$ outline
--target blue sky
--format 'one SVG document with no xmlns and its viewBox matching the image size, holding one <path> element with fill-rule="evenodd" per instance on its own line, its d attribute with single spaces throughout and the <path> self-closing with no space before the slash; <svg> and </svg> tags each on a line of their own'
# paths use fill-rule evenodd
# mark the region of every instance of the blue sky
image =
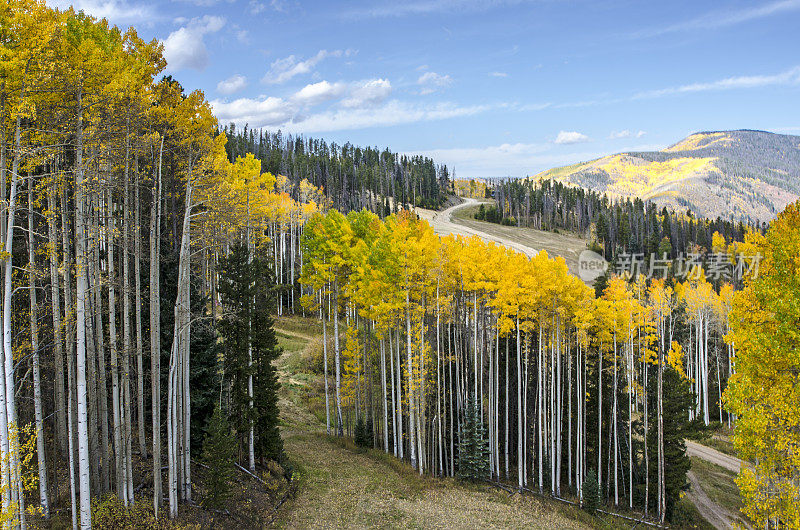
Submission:
<svg viewBox="0 0 800 530">
<path fill-rule="evenodd" d="M 297 0 L 47 0 L 54 7 L 71 5 L 123 27 L 134 25 L 143 38 L 163 41 L 170 72 L 188 89 L 203 89 L 221 122 L 259 127 L 428 155 L 455 168 L 459 177 L 525 176 L 552 167 L 620 151 L 661 149 L 696 131 L 749 128 L 800 135 L 800 0 L 745 1 L 519 0 L 442 0 L 309 2 Z"/>
</svg>

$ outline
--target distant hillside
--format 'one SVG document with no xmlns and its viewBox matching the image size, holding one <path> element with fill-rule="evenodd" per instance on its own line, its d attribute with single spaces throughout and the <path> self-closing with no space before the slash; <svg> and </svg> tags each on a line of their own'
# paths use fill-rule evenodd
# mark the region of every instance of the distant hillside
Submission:
<svg viewBox="0 0 800 530">
<path fill-rule="evenodd" d="M 769 221 L 800 195 L 800 136 L 782 135 L 761 131 L 740 130 L 732 131 L 696 133 L 662 151 L 621 153 L 578 164 L 548 170 L 532 177 L 539 180 L 551 179 L 605 193 L 613 197 L 639 197 L 680 210 L 690 209 L 696 214 L 711 218 L 736 219 Z"/>
</svg>

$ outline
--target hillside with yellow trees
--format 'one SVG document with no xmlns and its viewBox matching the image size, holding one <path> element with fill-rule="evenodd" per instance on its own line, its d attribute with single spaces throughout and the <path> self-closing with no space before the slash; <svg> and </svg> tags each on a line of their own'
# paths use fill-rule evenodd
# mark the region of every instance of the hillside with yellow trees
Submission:
<svg viewBox="0 0 800 530">
<path fill-rule="evenodd" d="M 532 490 L 559 498 L 566 496 L 591 505 L 597 502 L 679 524 L 686 513 L 680 502 L 690 464 L 683 441 L 716 426 L 733 426 L 737 419 L 721 406 L 721 398 L 736 369 L 737 345 L 728 341 L 734 286 L 695 267 L 683 280 L 612 276 L 597 293 L 569 273 L 563 259 L 551 259 L 544 251 L 530 257 L 476 237 L 436 236 L 428 223 L 407 212 L 381 219 L 365 210 L 344 215 L 332 210 L 314 215 L 305 225 L 301 244 L 305 262 L 299 282 L 312 290 L 304 296 L 304 306 L 321 317 L 325 334 L 332 330 L 332 344 L 324 340 L 323 362 L 326 430 L 336 436 L 352 433 L 357 443 L 378 447 L 407 462 L 421 474 L 502 481 L 521 492 Z M 754 252 L 760 240 L 757 233 L 731 246 L 717 233 L 714 244 L 734 256 Z"/>
<path fill-rule="evenodd" d="M 759 131 L 732 131 L 696 133 L 662 151 L 621 153 L 578 164 L 544 171 L 530 178 L 538 180 L 550 179 L 606 193 L 612 198 L 637 198 L 654 200 L 659 206 L 667 206 L 677 210 L 690 210 L 696 215 L 713 219 L 720 217 L 724 219 L 769 221 L 800 195 L 800 136 L 782 135 Z"/>
</svg>

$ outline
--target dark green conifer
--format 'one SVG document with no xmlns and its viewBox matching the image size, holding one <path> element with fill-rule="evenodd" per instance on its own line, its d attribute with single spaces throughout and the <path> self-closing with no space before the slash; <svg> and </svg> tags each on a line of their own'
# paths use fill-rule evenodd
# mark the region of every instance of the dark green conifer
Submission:
<svg viewBox="0 0 800 530">
<path fill-rule="evenodd" d="M 463 480 L 475 482 L 489 478 L 489 450 L 486 438 L 486 432 L 481 420 L 481 411 L 473 396 L 470 396 L 465 411 L 465 415 L 458 446 L 458 477 Z"/>
<path fill-rule="evenodd" d="M 232 487 L 231 483 L 235 476 L 234 459 L 236 448 L 236 442 L 233 436 L 226 416 L 222 413 L 221 408 L 217 404 L 209 421 L 206 435 L 203 446 L 203 460 L 208 467 L 205 480 L 206 494 L 202 501 L 203 506 L 207 508 L 219 509 L 224 507 L 226 502 L 231 497 Z"/>
</svg>

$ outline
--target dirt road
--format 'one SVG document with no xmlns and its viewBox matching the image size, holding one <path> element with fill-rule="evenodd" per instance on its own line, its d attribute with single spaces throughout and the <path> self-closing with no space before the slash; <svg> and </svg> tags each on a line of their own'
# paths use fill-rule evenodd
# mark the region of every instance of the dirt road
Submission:
<svg viewBox="0 0 800 530">
<path fill-rule="evenodd" d="M 735 523 L 741 523 L 740 519 L 713 501 L 706 493 L 702 487 L 696 475 L 690 470 L 687 475 L 690 486 L 690 488 L 686 494 L 691 501 L 703 517 L 705 519 L 716 528 L 721 529 L 733 529 Z"/>
<path fill-rule="evenodd" d="M 430 210 L 418 209 L 416 211 L 420 218 L 427 220 L 439 235 L 455 234 L 465 236 L 477 236 L 486 241 L 491 241 L 513 249 L 530 257 L 536 255 L 539 250 L 546 250 L 551 258 L 560 257 L 564 259 L 572 274 L 577 274 L 579 254 L 586 249 L 587 241 L 573 234 L 550 232 L 525 227 L 507 226 L 475 220 L 469 213 L 479 201 L 467 198 L 464 202 L 440 212 Z"/>
<path fill-rule="evenodd" d="M 738 492 L 733 482 L 733 474 L 739 472 L 742 466 L 747 464 L 740 459 L 690 440 L 686 440 L 687 455 L 693 458 L 693 468 L 687 475 L 690 486 L 687 496 L 706 520 L 717 528 L 725 529 L 742 527 L 752 528 L 735 508 L 731 507 L 738 503 L 730 498 L 738 499 Z M 703 460 L 704 464 L 700 464 L 699 460 Z"/>
<path fill-rule="evenodd" d="M 477 200 L 472 198 L 465 198 L 463 203 L 452 206 L 440 212 L 430 210 L 418 209 L 417 212 L 420 217 L 429 221 L 433 228 L 435 233 L 439 235 L 445 235 L 454 234 L 468 236 L 475 235 L 486 241 L 492 241 L 513 249 L 525 254 L 531 257 L 537 254 L 538 250 L 520 243 L 511 239 L 497 236 L 478 229 L 454 222 L 453 217 L 453 213 L 460 209 L 469 207 L 479 203 Z"/>
<path fill-rule="evenodd" d="M 695 456 L 736 473 L 738 474 L 744 462 L 740 459 L 723 453 L 714 449 L 686 439 L 687 456 Z"/>
</svg>

